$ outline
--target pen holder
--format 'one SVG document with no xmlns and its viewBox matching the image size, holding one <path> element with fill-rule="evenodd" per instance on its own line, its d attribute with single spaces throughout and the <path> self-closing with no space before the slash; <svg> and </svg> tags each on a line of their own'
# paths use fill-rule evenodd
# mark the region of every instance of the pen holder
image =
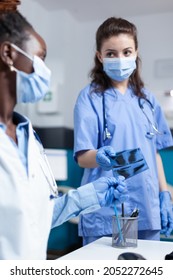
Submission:
<svg viewBox="0 0 173 280">
<path fill-rule="evenodd" d="M 120 217 L 114 216 L 113 215 L 112 224 L 112 246 L 118 248 L 133 247 L 137 247 L 138 231 L 138 217 L 126 217 L 118 216 Z"/>
</svg>

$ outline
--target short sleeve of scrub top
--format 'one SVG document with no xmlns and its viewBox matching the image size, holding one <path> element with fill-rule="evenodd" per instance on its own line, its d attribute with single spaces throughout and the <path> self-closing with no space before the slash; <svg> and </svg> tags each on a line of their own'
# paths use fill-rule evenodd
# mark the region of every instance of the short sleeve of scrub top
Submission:
<svg viewBox="0 0 173 280">
<path fill-rule="evenodd" d="M 102 99 L 100 95 L 99 99 L 95 94 L 90 93 L 90 87 L 89 84 L 86 88 L 81 91 L 76 102 L 74 110 L 74 157 L 76 160 L 76 153 L 80 151 L 93 149 L 97 149 L 98 147 L 98 138 L 99 140 L 98 134 L 100 133 L 99 129 L 99 125 L 98 114 L 92 104 L 93 100 L 92 99 L 97 103 L 98 108 L 98 112 L 101 111 L 102 113 Z"/>
<path fill-rule="evenodd" d="M 170 129 L 167 122 L 164 114 L 162 109 L 160 105 L 154 96 L 154 95 L 145 90 L 145 93 L 147 97 L 152 104 L 154 109 L 154 113 L 155 123 L 157 124 L 157 128 L 159 132 L 162 132 L 159 134 L 157 134 L 156 141 L 156 149 L 159 150 L 172 146 L 173 146 L 173 140 Z"/>
</svg>

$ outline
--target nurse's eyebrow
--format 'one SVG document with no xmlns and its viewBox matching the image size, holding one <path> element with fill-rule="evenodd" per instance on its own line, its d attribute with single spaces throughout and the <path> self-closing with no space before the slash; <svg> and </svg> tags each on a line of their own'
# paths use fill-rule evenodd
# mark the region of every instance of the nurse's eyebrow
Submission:
<svg viewBox="0 0 173 280">
<path fill-rule="evenodd" d="M 124 47 L 124 50 L 128 50 L 131 49 L 132 50 L 134 48 L 130 47 L 126 47 L 125 49 Z"/>
<path fill-rule="evenodd" d="M 106 49 L 105 52 L 117 52 L 117 50 L 115 49 Z"/>
<path fill-rule="evenodd" d="M 107 49 L 107 51 L 116 51 L 116 49 Z"/>
</svg>

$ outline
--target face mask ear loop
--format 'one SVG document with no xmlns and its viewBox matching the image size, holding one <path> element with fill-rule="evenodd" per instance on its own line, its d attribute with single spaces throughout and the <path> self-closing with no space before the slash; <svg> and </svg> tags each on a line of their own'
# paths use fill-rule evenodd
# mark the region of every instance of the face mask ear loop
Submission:
<svg viewBox="0 0 173 280">
<path fill-rule="evenodd" d="M 16 45 L 12 43 L 11 42 L 11 46 L 20 53 L 24 55 L 24 56 L 28 58 L 32 61 L 33 61 L 33 57 L 32 57 L 20 48 Z"/>
</svg>

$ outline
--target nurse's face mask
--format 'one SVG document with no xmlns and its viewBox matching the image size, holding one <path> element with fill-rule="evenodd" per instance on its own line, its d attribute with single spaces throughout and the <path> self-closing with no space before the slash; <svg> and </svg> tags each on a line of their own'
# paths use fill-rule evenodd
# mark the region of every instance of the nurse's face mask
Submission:
<svg viewBox="0 0 173 280">
<path fill-rule="evenodd" d="M 109 78 L 116 81 L 122 81 L 128 79 L 133 72 L 136 68 L 136 56 L 134 56 L 132 57 L 113 58 L 103 58 L 103 69 Z"/>
<path fill-rule="evenodd" d="M 25 52 L 17 46 L 13 44 L 10 45 L 19 52 L 21 53 L 28 58 L 33 62 L 33 66 L 34 72 L 28 74 L 15 68 L 14 66 L 10 66 L 11 70 L 16 72 L 17 79 L 16 80 L 16 85 L 17 103 L 34 103 L 40 100 L 41 99 L 43 99 L 46 94 L 50 89 L 50 85 L 51 71 L 47 67 L 43 61 L 42 59 L 37 56 L 32 57 Z"/>
<path fill-rule="evenodd" d="M 124 151 L 116 153 L 115 157 L 112 157 L 111 161 L 113 166 L 112 169 L 114 177 L 116 177 L 120 175 L 124 176 L 126 179 L 135 175 L 148 169 L 148 166 L 140 149 L 141 148 L 137 148 L 137 149 L 124 150 Z"/>
</svg>

